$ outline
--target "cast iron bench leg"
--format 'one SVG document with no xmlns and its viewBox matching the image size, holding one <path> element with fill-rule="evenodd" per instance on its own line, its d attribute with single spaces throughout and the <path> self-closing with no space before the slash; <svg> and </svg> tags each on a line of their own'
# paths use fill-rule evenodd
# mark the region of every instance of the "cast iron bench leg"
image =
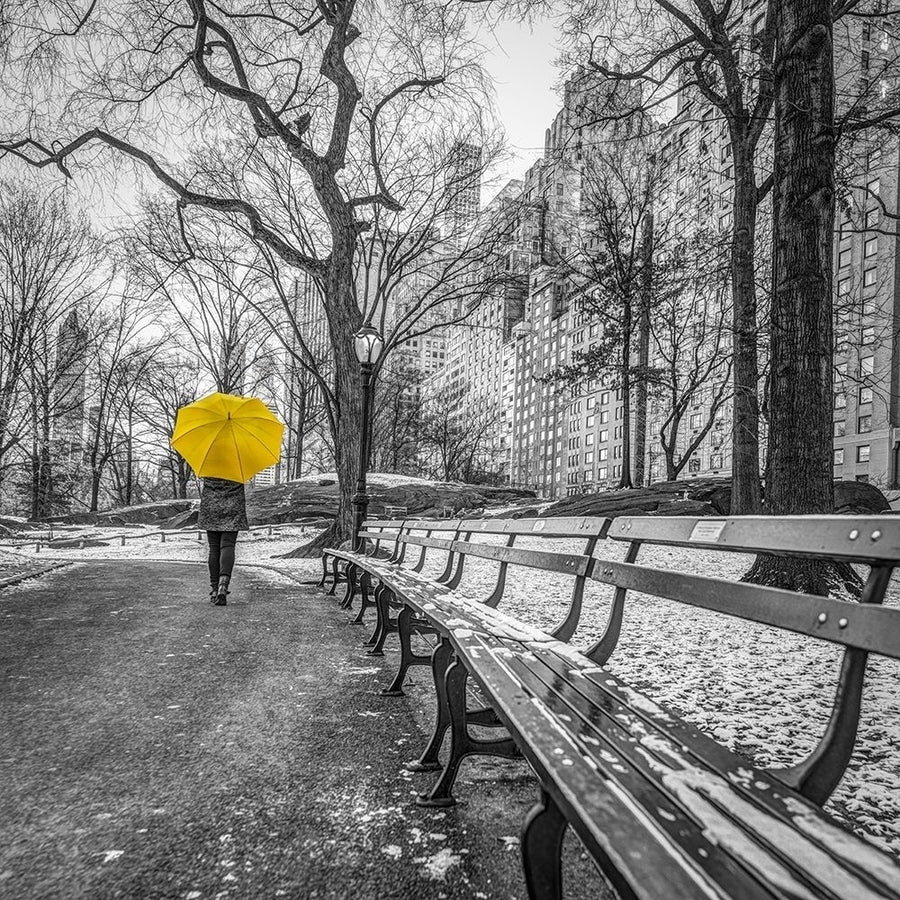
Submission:
<svg viewBox="0 0 900 900">
<path fill-rule="evenodd" d="M 398 615 L 397 622 L 401 648 L 401 661 L 397 672 L 390 686 L 380 692 L 386 696 L 404 696 L 402 686 L 408 670 L 411 665 L 424 665 L 430 663 L 432 657 L 413 653 L 411 644 L 412 626 L 412 610 L 405 605 Z"/>
<path fill-rule="evenodd" d="M 368 651 L 368 655 L 383 656 L 383 649 L 387 636 L 398 631 L 397 623 L 391 620 L 389 604 L 392 594 L 388 588 L 381 585 L 375 596 L 378 613 L 379 632 L 373 647 Z"/>
<path fill-rule="evenodd" d="M 440 770 L 439 753 L 447 729 L 450 725 L 450 713 L 447 701 L 445 677 L 452 654 L 452 645 L 447 638 L 443 637 L 432 653 L 431 660 L 437 703 L 436 718 L 433 732 L 428 744 L 418 760 L 407 765 L 407 769 L 414 772 L 433 771 Z"/>
<path fill-rule="evenodd" d="M 452 796 L 452 789 L 462 759 L 471 754 L 484 754 L 519 759 L 519 752 L 511 738 L 492 740 L 475 739 L 469 735 L 466 711 L 466 686 L 468 672 L 463 662 L 458 659 L 449 666 L 445 677 L 447 701 L 450 717 L 450 755 L 437 781 L 429 793 L 417 796 L 416 804 L 425 807 L 445 807 L 455 805 L 456 801 Z"/>
<path fill-rule="evenodd" d="M 521 843 L 521 852 L 528 897 L 532 900 L 562 900 L 562 876 L 561 855 L 564 836 L 567 823 L 555 802 L 542 788 L 539 801 L 530 811 L 522 828 Z"/>
<path fill-rule="evenodd" d="M 364 624 L 364 617 L 365 611 L 375 605 L 370 598 L 371 580 L 369 573 L 364 570 L 359 580 L 360 592 L 360 608 L 356 616 L 352 621 L 353 624 Z"/>
<path fill-rule="evenodd" d="M 348 609 L 352 607 L 352 602 L 357 590 L 358 572 L 358 567 L 354 564 L 348 563 L 346 569 L 346 582 L 347 584 L 345 594 L 340 603 L 341 609 Z"/>
<path fill-rule="evenodd" d="M 332 564 L 332 585 L 326 595 L 335 595 L 336 590 L 339 579 L 339 574 L 338 567 L 339 561 L 337 557 L 334 556 Z"/>
<path fill-rule="evenodd" d="M 322 558 L 322 567 L 323 569 L 322 576 L 318 584 L 319 587 L 324 587 L 328 576 L 328 562 L 327 564 L 328 554 L 323 553 Z"/>
<path fill-rule="evenodd" d="M 368 639 L 364 642 L 364 646 L 372 647 L 376 645 L 381 636 L 383 629 L 383 615 L 382 604 L 380 599 L 385 590 L 384 584 L 379 584 L 374 591 L 374 604 L 376 611 L 376 622 L 372 633 Z"/>
</svg>

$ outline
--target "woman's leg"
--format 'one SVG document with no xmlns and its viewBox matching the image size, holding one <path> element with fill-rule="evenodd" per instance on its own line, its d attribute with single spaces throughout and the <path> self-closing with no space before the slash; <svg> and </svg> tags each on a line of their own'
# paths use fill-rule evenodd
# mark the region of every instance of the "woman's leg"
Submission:
<svg viewBox="0 0 900 900">
<path fill-rule="evenodd" d="M 219 561 L 219 578 L 225 577 L 230 578 L 232 574 L 235 561 L 235 549 L 238 533 L 235 531 L 225 531 L 221 533 L 221 539 Z"/>
<path fill-rule="evenodd" d="M 209 543 L 208 563 L 210 582 L 213 591 L 217 588 L 220 572 L 220 562 L 221 542 L 222 532 L 216 531 L 207 531 L 208 545 Z"/>
</svg>

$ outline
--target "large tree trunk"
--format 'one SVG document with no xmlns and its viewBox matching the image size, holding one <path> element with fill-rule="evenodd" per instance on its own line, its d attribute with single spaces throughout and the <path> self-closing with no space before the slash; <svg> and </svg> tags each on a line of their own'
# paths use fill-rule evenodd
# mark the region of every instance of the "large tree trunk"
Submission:
<svg viewBox="0 0 900 900">
<path fill-rule="evenodd" d="M 630 431 L 631 417 L 630 413 L 631 395 L 632 338 L 633 326 L 632 310 L 633 306 L 631 297 L 626 297 L 623 312 L 622 380 L 621 385 L 623 410 L 622 425 L 622 449 L 621 474 L 617 488 L 626 489 L 633 487 L 631 471 L 631 435 Z"/>
<path fill-rule="evenodd" d="M 324 295 L 334 362 L 334 387 L 337 404 L 333 434 L 336 470 L 338 477 L 338 510 L 334 524 L 314 541 L 291 552 L 292 557 L 319 556 L 323 546 L 335 546 L 351 538 L 353 530 L 353 502 L 359 468 L 359 456 L 362 433 L 362 391 L 359 363 L 355 354 L 354 337 L 363 324 L 356 298 L 353 271 L 354 239 L 334 239 Z"/>
<path fill-rule="evenodd" d="M 832 280 L 835 195 L 834 168 L 832 9 L 830 0 L 788 0 L 775 6 L 778 54 L 775 71 L 774 220 L 774 291 L 770 314 L 769 453 L 766 511 L 778 515 L 830 513 L 833 509 L 832 436 Z M 825 594 L 837 583 L 855 582 L 850 567 L 760 555 L 746 579 L 816 594 Z"/>
<path fill-rule="evenodd" d="M 646 452 L 648 391 L 647 372 L 649 363 L 650 323 L 650 309 L 653 284 L 652 273 L 654 221 L 652 212 L 644 216 L 642 239 L 642 279 L 638 321 L 637 378 L 635 388 L 635 431 L 634 454 L 634 481 L 636 486 L 643 487 L 645 480 L 645 464 Z"/>
<path fill-rule="evenodd" d="M 737 146 L 734 160 L 735 176 L 733 236 L 731 246 L 731 266 L 733 309 L 733 367 L 734 389 L 732 443 L 732 514 L 743 515 L 758 513 L 760 508 L 758 366 L 758 332 L 754 250 L 757 209 L 757 196 L 752 158 L 739 149 L 739 142 L 733 142 Z"/>
</svg>

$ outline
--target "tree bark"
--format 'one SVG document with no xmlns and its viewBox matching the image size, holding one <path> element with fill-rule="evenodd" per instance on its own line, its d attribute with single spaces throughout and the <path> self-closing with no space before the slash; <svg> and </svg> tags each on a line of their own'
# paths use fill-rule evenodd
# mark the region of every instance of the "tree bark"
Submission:
<svg viewBox="0 0 900 900">
<path fill-rule="evenodd" d="M 833 512 L 832 435 L 832 300 L 835 138 L 833 123 L 834 86 L 831 0 L 786 0 L 775 7 L 778 55 L 775 68 L 774 219 L 774 291 L 770 314 L 769 452 L 766 509 L 777 515 L 818 514 Z M 760 555 L 746 578 L 751 581 L 824 595 L 838 582 L 850 587 L 854 580 L 851 567 Z"/>
<path fill-rule="evenodd" d="M 650 308 L 653 286 L 653 278 L 652 274 L 654 221 L 652 211 L 644 216 L 642 234 L 642 276 L 638 328 L 637 368 L 638 374 L 635 387 L 635 431 L 634 454 L 634 480 L 636 487 L 644 486 L 647 430 L 647 410 L 648 394 L 647 371 L 649 364 L 650 324 Z"/>
<path fill-rule="evenodd" d="M 755 283 L 755 238 L 757 211 L 757 194 L 752 156 L 743 150 L 740 141 L 733 141 L 735 176 L 731 262 L 733 309 L 733 380 L 734 384 L 732 442 L 732 514 L 749 515 L 758 513 L 761 505 L 759 463 L 759 391 L 757 302 Z"/>
<path fill-rule="evenodd" d="M 633 327 L 633 296 L 627 296 L 623 305 L 622 388 L 622 449 L 621 474 L 618 484 L 618 488 L 625 489 L 633 487 L 631 471 L 631 435 L 630 430 L 631 420 L 630 409 L 632 384 L 631 379 Z"/>
</svg>

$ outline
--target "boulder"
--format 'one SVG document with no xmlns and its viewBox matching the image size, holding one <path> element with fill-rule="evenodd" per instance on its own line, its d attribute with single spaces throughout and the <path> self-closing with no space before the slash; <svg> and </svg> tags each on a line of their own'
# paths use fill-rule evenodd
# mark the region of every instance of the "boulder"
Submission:
<svg viewBox="0 0 900 900">
<path fill-rule="evenodd" d="M 834 493 L 835 513 L 847 515 L 858 515 L 877 514 L 891 509 L 890 505 L 884 494 L 872 484 L 854 481 L 836 481 L 834 487 Z"/>
<path fill-rule="evenodd" d="M 199 513 L 199 509 L 195 508 L 175 515 L 169 519 L 165 520 L 158 525 L 161 530 L 170 530 L 196 527 Z"/>
</svg>

